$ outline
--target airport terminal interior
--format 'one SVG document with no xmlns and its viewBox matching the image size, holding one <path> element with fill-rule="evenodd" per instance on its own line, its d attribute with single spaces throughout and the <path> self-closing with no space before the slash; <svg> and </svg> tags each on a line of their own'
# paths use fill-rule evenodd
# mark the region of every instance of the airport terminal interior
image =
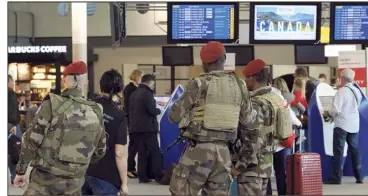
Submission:
<svg viewBox="0 0 368 196">
<path fill-rule="evenodd" d="M 17 126 L 23 133 L 27 130 L 28 103 L 38 108 L 50 91 L 59 94 L 64 90 L 63 73 L 72 62 L 83 61 L 87 65 L 88 83 L 86 97 L 91 98 L 100 93 L 100 80 L 104 72 L 114 69 L 122 75 L 122 85 L 127 86 L 132 80 L 132 72 L 139 69 L 142 74 L 151 74 L 155 77 L 153 90 L 155 100 L 163 104 L 157 106 L 162 113 L 157 116 L 159 130 L 158 139 L 162 155 L 162 168 L 166 169 L 178 162 L 184 148 L 184 143 L 179 143 L 171 149 L 167 150 L 180 134 L 180 128 L 168 119 L 168 114 L 173 104 L 183 93 L 188 82 L 203 73 L 203 47 L 210 41 L 222 42 L 226 52 L 224 70 L 234 71 L 239 78 L 244 79 L 244 68 L 256 59 L 261 59 L 266 63 L 265 68 L 274 81 L 279 78 L 284 79 L 290 91 L 294 91 L 295 70 L 301 68 L 307 72 L 309 78 L 318 81 L 305 108 L 305 112 L 300 119 L 303 124 L 297 138 L 304 146 L 293 147 L 293 151 L 301 153 L 314 153 L 320 156 L 318 171 L 320 186 L 323 195 L 368 195 L 368 180 L 361 184 L 356 182 L 352 168 L 351 153 L 346 143 L 343 154 L 344 162 L 341 184 L 324 184 L 332 170 L 331 160 L 334 155 L 334 124 L 326 120 L 323 110 L 331 106 L 340 86 L 344 71 L 348 69 L 355 71 L 354 85 L 362 98 L 357 107 L 359 115 L 359 143 L 356 147 L 360 150 L 362 175 L 368 178 L 368 128 L 368 102 L 367 98 L 368 62 L 368 2 L 352 2 L 348 1 L 328 2 L 305 1 L 281 2 L 216 2 L 130 2 L 31 2 L 8 2 L 8 73 L 13 79 L 13 90 L 18 97 L 18 101 L 26 104 L 19 104 L 20 122 Z M 136 179 L 128 179 L 129 195 L 170 195 L 169 185 L 162 185 L 156 182 L 141 183 Z M 9 171 L 9 195 L 23 195 L 24 189 L 13 186 Z M 273 196 L 278 194 L 275 173 L 270 177 Z M 235 179 L 231 185 L 230 195 L 237 195 Z M 285 184 L 287 188 L 298 185 Z M 310 190 L 304 189 L 306 196 Z M 32 169 L 28 168 L 27 177 Z"/>
</svg>

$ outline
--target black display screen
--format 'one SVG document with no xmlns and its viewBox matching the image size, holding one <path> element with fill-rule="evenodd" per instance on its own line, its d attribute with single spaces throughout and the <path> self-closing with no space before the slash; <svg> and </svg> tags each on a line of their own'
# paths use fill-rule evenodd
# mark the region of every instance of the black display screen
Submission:
<svg viewBox="0 0 368 196">
<path fill-rule="evenodd" d="M 328 62 L 328 58 L 326 57 L 325 56 L 325 45 L 295 45 L 295 64 L 325 64 Z"/>
<path fill-rule="evenodd" d="M 162 49 L 162 55 L 163 65 L 166 66 L 190 66 L 194 64 L 193 53 L 193 47 L 189 46 L 163 46 Z"/>
<path fill-rule="evenodd" d="M 226 52 L 227 53 L 235 53 L 235 64 L 238 66 L 243 66 L 247 65 L 250 61 L 254 60 L 254 46 L 250 45 L 236 45 L 234 46 L 225 46 Z"/>
</svg>

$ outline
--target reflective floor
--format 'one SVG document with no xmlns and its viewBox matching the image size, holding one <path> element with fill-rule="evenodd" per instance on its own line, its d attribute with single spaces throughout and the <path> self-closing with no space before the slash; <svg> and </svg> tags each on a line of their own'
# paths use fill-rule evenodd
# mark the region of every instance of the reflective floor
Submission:
<svg viewBox="0 0 368 196">
<path fill-rule="evenodd" d="M 323 185 L 323 194 L 326 195 L 368 195 L 368 182 L 365 184 L 355 184 L 355 179 L 348 177 L 344 177 L 342 185 Z M 154 183 L 150 184 L 138 184 L 138 180 L 129 180 L 129 195 L 170 195 L 169 191 L 167 186 L 158 185 Z M 23 193 L 23 190 L 9 186 L 9 190 L 8 195 L 19 195 Z M 278 193 L 274 192 L 274 196 Z M 273 188 L 275 184 L 273 181 Z"/>
</svg>

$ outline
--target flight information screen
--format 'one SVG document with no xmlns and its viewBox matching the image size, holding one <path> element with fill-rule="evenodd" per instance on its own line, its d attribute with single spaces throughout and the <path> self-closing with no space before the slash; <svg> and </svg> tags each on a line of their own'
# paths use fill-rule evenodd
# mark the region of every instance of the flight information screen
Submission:
<svg viewBox="0 0 368 196">
<path fill-rule="evenodd" d="M 230 40 L 235 39 L 235 5 L 233 4 L 226 5 L 204 4 L 185 4 L 179 5 L 174 3 L 171 8 L 171 18 L 168 20 L 171 20 L 171 39 L 174 40 Z"/>
<path fill-rule="evenodd" d="M 368 40 L 368 5 L 342 5 L 335 7 L 334 30 L 334 40 Z"/>
</svg>

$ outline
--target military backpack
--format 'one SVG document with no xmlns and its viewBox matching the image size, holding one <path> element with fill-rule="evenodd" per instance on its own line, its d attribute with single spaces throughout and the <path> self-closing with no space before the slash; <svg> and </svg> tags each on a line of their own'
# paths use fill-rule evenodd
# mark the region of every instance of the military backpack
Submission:
<svg viewBox="0 0 368 196">
<path fill-rule="evenodd" d="M 259 95 L 254 97 L 254 99 L 261 101 L 262 103 L 266 104 L 270 107 L 271 111 L 270 115 L 271 121 L 271 125 L 269 126 L 264 126 L 261 128 L 261 132 L 260 134 L 264 136 L 271 133 L 272 139 L 271 137 L 272 143 L 270 147 L 272 146 L 272 151 L 276 150 L 275 149 L 275 144 L 279 144 L 279 141 L 286 139 L 291 136 L 292 136 L 292 123 L 289 110 L 285 105 L 284 100 L 279 97 L 279 95 L 272 93 L 267 93 L 265 94 Z"/>
</svg>

